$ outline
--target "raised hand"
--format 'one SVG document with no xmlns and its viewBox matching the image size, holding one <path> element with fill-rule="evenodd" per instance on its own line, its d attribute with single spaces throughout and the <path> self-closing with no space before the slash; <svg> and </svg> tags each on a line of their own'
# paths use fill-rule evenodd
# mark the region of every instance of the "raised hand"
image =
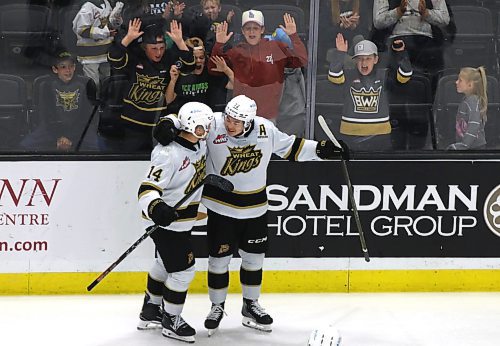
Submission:
<svg viewBox="0 0 500 346">
<path fill-rule="evenodd" d="M 135 19 L 129 21 L 129 25 L 127 34 L 126 35 L 122 40 L 121 42 L 123 46 L 127 47 L 130 43 L 142 35 L 143 35 L 144 32 L 140 30 L 142 22 L 139 18 L 133 18 Z"/>
<path fill-rule="evenodd" d="M 136 39 L 142 35 L 144 31 L 140 31 L 141 25 L 142 23 L 140 19 L 138 18 L 133 18 L 135 19 L 129 21 L 129 25 L 127 35 L 129 35 L 131 38 Z"/>
<path fill-rule="evenodd" d="M 165 33 L 179 46 L 180 43 L 184 41 L 183 39 L 182 32 L 182 25 L 175 20 L 172 20 L 170 24 L 170 30 Z"/>
<path fill-rule="evenodd" d="M 228 29 L 228 24 L 225 20 L 224 22 L 216 26 L 216 42 L 219 43 L 224 44 L 230 39 L 233 34 L 233 32 L 227 33 Z"/>
<path fill-rule="evenodd" d="M 422 18 L 425 18 L 428 14 L 428 9 L 427 9 L 425 0 L 419 0 L 418 9 L 419 12 Z"/>
<path fill-rule="evenodd" d="M 408 2 L 408 0 L 401 0 L 400 4 L 397 9 L 398 16 L 401 17 L 402 17 L 407 10 Z M 425 3 L 425 0 L 424 1 Z"/>
<path fill-rule="evenodd" d="M 211 56 L 210 59 L 215 65 L 215 67 L 210 70 L 220 72 L 225 72 L 228 67 L 226 62 L 224 58 L 214 55 L 216 56 Z"/>
<path fill-rule="evenodd" d="M 341 33 L 338 33 L 336 37 L 336 46 L 337 50 L 343 52 L 347 52 L 348 50 L 348 44 L 347 39 L 346 41 Z"/>
<path fill-rule="evenodd" d="M 173 9 L 173 13 L 174 17 L 181 17 L 183 14 L 184 8 L 185 10 L 186 5 L 184 2 L 180 3 L 178 2 L 174 4 Z"/>
<path fill-rule="evenodd" d="M 296 24 L 294 19 L 290 14 L 286 13 L 283 15 L 285 26 L 281 25 L 280 24 L 280 28 L 282 28 L 288 36 L 289 36 L 296 33 L 297 31 Z"/>
<path fill-rule="evenodd" d="M 232 19 L 235 14 L 236 13 L 232 10 L 230 10 L 227 15 L 226 21 L 229 23 L 231 23 Z"/>
</svg>

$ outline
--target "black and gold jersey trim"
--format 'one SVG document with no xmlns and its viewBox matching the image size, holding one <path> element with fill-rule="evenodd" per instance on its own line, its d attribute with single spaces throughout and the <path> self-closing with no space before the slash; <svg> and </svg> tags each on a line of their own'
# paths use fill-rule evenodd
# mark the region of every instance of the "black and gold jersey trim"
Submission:
<svg viewBox="0 0 500 346">
<path fill-rule="evenodd" d="M 159 187 L 156 185 L 149 183 L 142 183 L 140 187 L 139 186 L 138 197 L 139 199 L 144 195 L 149 192 L 151 191 L 155 191 L 159 192 L 160 196 L 164 195 L 163 194 L 163 190 Z"/>
<path fill-rule="evenodd" d="M 290 150 L 283 158 L 288 160 L 291 161 L 298 161 L 298 157 L 305 143 L 305 139 L 301 138 L 296 138 Z"/>
<path fill-rule="evenodd" d="M 179 218 L 175 221 L 189 221 L 194 220 L 197 218 L 199 206 L 199 203 L 192 203 L 185 207 L 177 209 L 177 214 L 178 212 Z"/>
<path fill-rule="evenodd" d="M 239 209 L 248 209 L 253 208 L 260 207 L 268 203 L 267 199 L 267 195 L 265 185 L 263 188 L 250 192 L 237 192 L 239 191 L 227 192 L 222 190 L 214 186 L 208 184 L 204 186 L 203 193 L 203 198 L 205 198 L 220 204 Z"/>
</svg>

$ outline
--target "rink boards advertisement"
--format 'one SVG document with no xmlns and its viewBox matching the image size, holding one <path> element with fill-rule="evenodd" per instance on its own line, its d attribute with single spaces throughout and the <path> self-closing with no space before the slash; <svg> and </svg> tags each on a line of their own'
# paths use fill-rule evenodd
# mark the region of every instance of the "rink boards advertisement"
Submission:
<svg viewBox="0 0 500 346">
<path fill-rule="evenodd" d="M 498 176 L 500 161 L 353 161 L 348 164 L 359 214 L 371 258 L 369 264 L 363 261 L 357 228 L 349 203 L 347 187 L 338 161 L 297 163 L 272 161 L 268 170 L 269 226 L 269 249 L 265 266 L 266 271 L 324 272 L 331 271 L 352 281 L 356 271 L 445 269 L 450 270 L 500 270 L 500 188 Z M 41 161 L 37 162 L 0 162 L 0 282 L 9 274 L 58 273 L 89 273 L 88 278 L 99 274 L 118 258 L 143 232 L 137 200 L 137 189 L 148 167 L 147 161 Z M 153 242 L 147 239 L 116 268 L 114 272 L 147 272 L 154 256 Z M 198 270 L 207 270 L 205 226 L 201 223 L 194 229 L 193 238 Z M 500 283 L 496 282 L 487 287 L 500 289 Z M 237 264 L 230 268 L 237 271 Z"/>
</svg>

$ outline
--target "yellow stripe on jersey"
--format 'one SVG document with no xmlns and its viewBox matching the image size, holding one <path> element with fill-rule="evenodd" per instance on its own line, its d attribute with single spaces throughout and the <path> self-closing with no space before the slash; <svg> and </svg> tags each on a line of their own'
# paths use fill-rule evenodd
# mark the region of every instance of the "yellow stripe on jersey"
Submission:
<svg viewBox="0 0 500 346">
<path fill-rule="evenodd" d="M 341 121 L 340 129 L 340 133 L 347 135 L 361 136 L 376 135 L 387 134 L 391 133 L 391 126 L 388 121 L 381 123 L 353 123 L 349 122 Z"/>
<path fill-rule="evenodd" d="M 338 73 L 334 73 L 330 71 L 329 70 L 328 79 L 329 81 L 335 84 L 341 84 L 345 83 L 345 75 L 343 71 L 341 71 Z"/>
<path fill-rule="evenodd" d="M 397 78 L 398 82 L 403 83 L 401 84 L 407 83 L 410 79 L 412 75 L 412 71 L 410 72 L 405 72 L 399 67 L 397 71 Z"/>
<path fill-rule="evenodd" d="M 117 62 L 124 60 L 123 64 L 119 66 L 115 65 L 114 66 L 113 68 L 117 69 L 121 69 L 125 67 L 128 63 L 128 55 L 129 54 L 125 53 L 125 56 L 119 59 L 113 59 L 108 52 L 107 56 L 108 60 L 112 61 Z"/>
</svg>

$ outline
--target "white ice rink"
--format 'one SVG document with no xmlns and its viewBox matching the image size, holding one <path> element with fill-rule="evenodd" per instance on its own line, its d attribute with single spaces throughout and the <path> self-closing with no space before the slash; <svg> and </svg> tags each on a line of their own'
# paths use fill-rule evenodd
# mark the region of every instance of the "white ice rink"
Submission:
<svg viewBox="0 0 500 346">
<path fill-rule="evenodd" d="M 344 346 L 441 346 L 454 345 L 500 346 L 500 293 L 429 293 L 351 294 L 264 294 L 259 301 L 275 319 L 272 334 L 260 332 L 241 326 L 241 295 L 230 295 L 226 304 L 227 313 L 217 334 L 209 338 L 202 324 L 210 305 L 207 295 L 189 295 L 183 316 L 197 331 L 195 345 L 239 346 L 256 345 L 263 346 L 306 345 L 310 332 L 319 325 L 334 324 L 341 333 Z M 143 295 L 87 295 L 83 296 L 0 296 L 0 345 L 5 346 L 84 346 L 138 346 L 189 345 L 163 337 L 160 331 L 137 331 L 136 326 Z"/>
</svg>

